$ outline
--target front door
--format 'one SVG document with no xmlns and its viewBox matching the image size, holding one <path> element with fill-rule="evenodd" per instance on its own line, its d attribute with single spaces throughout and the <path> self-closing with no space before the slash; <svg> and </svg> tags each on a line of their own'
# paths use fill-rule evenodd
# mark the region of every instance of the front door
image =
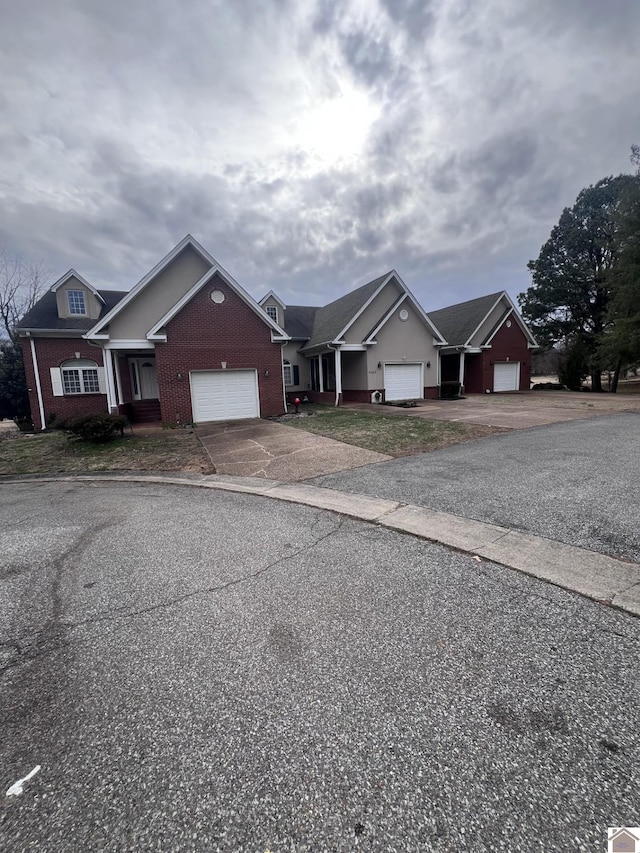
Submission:
<svg viewBox="0 0 640 853">
<path fill-rule="evenodd" d="M 131 381 L 133 396 L 134 400 L 147 399 L 158 399 L 159 397 L 155 358 L 151 357 L 130 359 Z"/>
</svg>

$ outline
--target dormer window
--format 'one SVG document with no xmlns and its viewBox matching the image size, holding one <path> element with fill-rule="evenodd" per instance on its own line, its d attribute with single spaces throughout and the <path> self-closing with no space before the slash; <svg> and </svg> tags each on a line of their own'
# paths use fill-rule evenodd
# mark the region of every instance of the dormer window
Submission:
<svg viewBox="0 0 640 853">
<path fill-rule="evenodd" d="M 277 306 L 267 305 L 265 309 L 266 313 L 273 321 L 277 323 Z"/>
<path fill-rule="evenodd" d="M 85 296 L 84 291 L 80 290 L 67 290 L 67 296 L 70 315 L 86 315 Z"/>
</svg>

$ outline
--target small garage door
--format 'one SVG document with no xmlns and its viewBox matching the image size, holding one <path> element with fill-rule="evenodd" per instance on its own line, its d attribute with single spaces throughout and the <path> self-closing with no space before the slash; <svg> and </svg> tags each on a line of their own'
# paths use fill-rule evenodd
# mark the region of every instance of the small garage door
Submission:
<svg viewBox="0 0 640 853">
<path fill-rule="evenodd" d="M 493 388 L 494 392 L 519 390 L 520 362 L 506 362 L 504 363 L 494 363 L 494 379 Z"/>
<path fill-rule="evenodd" d="M 391 401 L 397 400 L 418 399 L 423 398 L 422 375 L 422 364 L 384 364 L 385 399 Z"/>
<path fill-rule="evenodd" d="M 191 384 L 193 419 L 197 423 L 212 421 L 253 418 L 259 417 L 259 403 L 256 370 L 222 370 L 220 371 L 191 372 Z"/>
</svg>

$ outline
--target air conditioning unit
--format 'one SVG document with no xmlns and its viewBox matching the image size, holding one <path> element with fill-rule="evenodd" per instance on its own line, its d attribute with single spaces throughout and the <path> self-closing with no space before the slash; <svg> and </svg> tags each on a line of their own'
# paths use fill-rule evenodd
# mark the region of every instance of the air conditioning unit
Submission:
<svg viewBox="0 0 640 853">
<path fill-rule="evenodd" d="M 374 391 L 371 395 L 371 403 L 376 403 L 378 404 L 382 402 L 383 397 L 382 392 L 378 391 Z"/>
</svg>

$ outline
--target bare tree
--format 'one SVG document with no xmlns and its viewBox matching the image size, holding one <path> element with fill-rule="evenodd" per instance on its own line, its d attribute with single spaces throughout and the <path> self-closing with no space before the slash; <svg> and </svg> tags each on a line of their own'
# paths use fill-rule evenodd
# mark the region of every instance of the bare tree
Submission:
<svg viewBox="0 0 640 853">
<path fill-rule="evenodd" d="M 0 248 L 0 340 L 4 338 L 15 339 L 15 329 L 19 321 L 34 305 L 44 292 L 52 277 L 50 271 L 46 269 L 42 263 L 29 261 L 18 255 L 11 255 L 5 250 Z"/>
</svg>

